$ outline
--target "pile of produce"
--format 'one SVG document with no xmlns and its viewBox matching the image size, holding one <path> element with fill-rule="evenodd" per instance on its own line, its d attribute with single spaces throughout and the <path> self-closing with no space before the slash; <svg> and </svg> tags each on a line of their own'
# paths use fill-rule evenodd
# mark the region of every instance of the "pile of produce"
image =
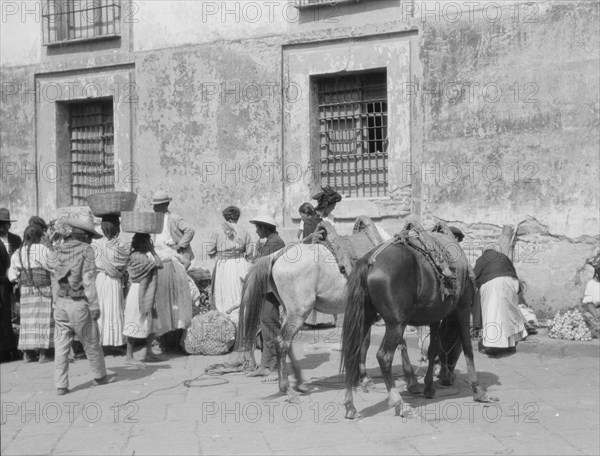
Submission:
<svg viewBox="0 0 600 456">
<path fill-rule="evenodd" d="M 579 309 L 573 309 L 556 314 L 555 318 L 549 322 L 550 329 L 549 334 L 550 338 L 581 341 L 588 341 L 592 340 L 592 332 L 590 329 L 589 325 Z"/>
</svg>

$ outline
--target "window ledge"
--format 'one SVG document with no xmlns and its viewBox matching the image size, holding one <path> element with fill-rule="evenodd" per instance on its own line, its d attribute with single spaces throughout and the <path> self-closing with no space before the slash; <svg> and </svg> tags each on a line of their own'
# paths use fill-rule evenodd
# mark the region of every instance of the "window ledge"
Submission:
<svg viewBox="0 0 600 456">
<path fill-rule="evenodd" d="M 302 10 L 306 9 L 317 8 L 321 6 L 327 6 L 343 4 L 348 4 L 357 3 L 362 0 L 335 0 L 333 1 L 323 1 L 311 3 L 297 3 L 294 5 L 297 9 Z"/>
<path fill-rule="evenodd" d="M 92 42 L 103 41 L 116 40 L 121 38 L 121 34 L 115 34 L 113 35 L 105 35 L 93 37 L 85 38 L 81 38 L 65 40 L 48 43 L 43 44 L 43 46 L 50 47 L 60 47 L 67 46 L 73 44 L 78 44 Z"/>
</svg>

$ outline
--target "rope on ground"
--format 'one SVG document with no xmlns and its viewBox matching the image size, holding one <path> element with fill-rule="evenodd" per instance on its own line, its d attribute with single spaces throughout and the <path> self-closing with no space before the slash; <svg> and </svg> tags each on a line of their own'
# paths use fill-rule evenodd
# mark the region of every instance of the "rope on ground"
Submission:
<svg viewBox="0 0 600 456">
<path fill-rule="evenodd" d="M 150 391 L 145 395 L 141 397 L 129 400 L 121 404 L 117 404 L 119 408 L 123 408 L 129 404 L 143 400 L 155 393 L 162 391 L 170 390 L 182 385 L 187 388 L 194 387 L 209 387 L 222 385 L 230 383 L 227 379 L 223 378 L 213 378 L 216 376 L 204 373 L 194 378 L 185 380 L 171 386 Z M 207 381 L 210 380 L 217 380 L 218 383 L 209 384 L 205 385 L 192 385 L 193 382 L 203 381 Z"/>
</svg>

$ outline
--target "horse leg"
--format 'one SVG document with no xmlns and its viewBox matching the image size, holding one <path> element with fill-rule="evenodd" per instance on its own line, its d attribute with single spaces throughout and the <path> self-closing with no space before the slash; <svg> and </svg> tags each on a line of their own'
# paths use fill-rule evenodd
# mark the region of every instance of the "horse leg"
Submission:
<svg viewBox="0 0 600 456">
<path fill-rule="evenodd" d="M 280 335 L 276 339 L 276 346 L 279 380 L 279 388 L 282 393 L 287 393 L 293 401 L 296 395 L 290 391 L 289 384 L 289 380 L 285 368 L 287 357 L 290 351 L 291 344 L 293 339 L 303 324 L 302 318 L 288 314 L 282 327 Z M 300 367 L 293 353 L 290 357 L 293 371 L 300 384 L 301 380 Z"/>
<path fill-rule="evenodd" d="M 376 315 L 375 311 L 371 308 L 366 310 L 364 330 L 365 335 L 362 341 L 360 351 L 360 362 L 359 366 L 360 378 L 360 385 L 364 392 L 368 392 L 368 388 L 374 386 L 373 380 L 368 376 L 366 366 L 366 359 L 368 350 L 370 345 L 371 329 L 373 323 Z"/>
<path fill-rule="evenodd" d="M 473 397 L 476 402 L 490 402 L 485 389 L 479 385 L 478 379 L 474 363 L 474 357 L 470 334 L 469 314 L 467 314 L 466 318 L 460 318 L 460 337 L 462 342 L 463 350 L 467 364 L 469 383 L 473 392 Z"/>
<path fill-rule="evenodd" d="M 439 331 L 440 323 L 438 322 L 430 325 L 430 344 L 428 348 L 428 366 L 424 381 L 425 381 L 425 388 L 423 393 L 426 398 L 433 398 L 435 394 L 435 389 L 433 386 L 433 379 L 435 360 L 438 355 L 439 349 Z"/>
<path fill-rule="evenodd" d="M 377 353 L 377 357 L 388 393 L 388 403 L 390 407 L 394 407 L 396 416 L 402 416 L 402 398 L 395 389 L 395 383 L 392 374 L 392 365 L 394 353 L 399 343 L 405 344 L 403 336 L 404 330 L 406 325 L 398 323 L 394 325 L 386 325 L 386 330 L 380 347 Z"/>
<path fill-rule="evenodd" d="M 412 394 L 421 394 L 422 390 L 418 382 L 417 377 L 414 370 L 411 362 L 409 358 L 406 343 L 404 338 L 402 338 L 400 343 L 401 345 L 401 349 L 402 365 L 404 377 L 407 384 L 407 390 Z M 403 325 L 402 329 L 402 333 L 404 333 L 405 325 Z"/>
</svg>

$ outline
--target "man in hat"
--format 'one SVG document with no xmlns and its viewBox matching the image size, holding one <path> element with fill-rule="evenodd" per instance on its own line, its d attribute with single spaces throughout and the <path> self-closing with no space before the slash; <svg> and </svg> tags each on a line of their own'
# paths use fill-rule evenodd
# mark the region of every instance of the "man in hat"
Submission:
<svg viewBox="0 0 600 456">
<path fill-rule="evenodd" d="M 0 303 L 1 309 L 0 323 L 1 329 L 1 344 L 0 348 L 2 352 L 0 356 L 2 360 L 18 359 L 17 342 L 12 328 L 13 310 L 18 299 L 17 295 L 14 291 L 13 287 L 6 277 L 6 270 L 1 270 L 0 275 L 1 299 Z M 10 232 L 11 223 L 15 221 L 11 219 L 9 210 L 6 208 L 0 208 L 0 239 L 2 243 L 3 250 L 2 254 L 7 262 L 6 269 L 10 266 L 10 256 L 21 247 L 22 241 L 20 237 Z"/>
<path fill-rule="evenodd" d="M 274 297 L 268 297 L 263 304 L 260 317 L 263 343 L 260 366 L 254 371 L 247 375 L 252 377 L 259 376 L 265 377 L 262 383 L 272 383 L 278 381 L 278 366 L 275 339 L 281 328 L 279 317 L 279 304 Z M 249 221 L 256 226 L 256 232 L 260 239 L 265 241 L 258 246 L 256 258 L 267 256 L 285 247 L 285 243 L 281 238 L 277 232 L 277 223 L 274 218 L 268 215 L 260 215 Z"/>
<path fill-rule="evenodd" d="M 58 396 L 68 393 L 68 357 L 73 336 L 76 335 L 82 344 L 91 367 L 95 385 L 108 383 L 104 357 L 100 342 L 100 336 L 97 321 L 100 315 L 99 305 L 95 283 L 96 275 L 95 254 L 91 244 L 92 239 L 97 239 L 102 236 L 96 232 L 91 214 L 87 216 L 80 215 L 71 217 L 67 222 L 72 232 L 65 238 L 65 242 L 56 246 L 54 255 L 48 260 L 52 271 L 52 283 L 55 302 L 54 318 L 56 323 L 55 358 L 55 380 Z"/>
<path fill-rule="evenodd" d="M 195 258 L 190 244 L 195 234 L 194 230 L 190 224 L 184 221 L 182 217 L 169 211 L 169 205 L 172 199 L 166 192 L 161 190 L 155 193 L 152 201 L 154 212 L 165 213 L 163 235 L 170 236 L 164 240 L 166 246 L 178 253 L 184 260 L 186 269 L 191 265 L 191 261 Z"/>
<path fill-rule="evenodd" d="M 11 255 L 17 250 L 21 247 L 22 241 L 18 235 L 14 234 L 9 231 L 12 223 L 16 220 L 11 220 L 9 210 L 5 208 L 0 208 L 0 238 L 4 244 L 7 250 L 9 255 Z"/>
</svg>

